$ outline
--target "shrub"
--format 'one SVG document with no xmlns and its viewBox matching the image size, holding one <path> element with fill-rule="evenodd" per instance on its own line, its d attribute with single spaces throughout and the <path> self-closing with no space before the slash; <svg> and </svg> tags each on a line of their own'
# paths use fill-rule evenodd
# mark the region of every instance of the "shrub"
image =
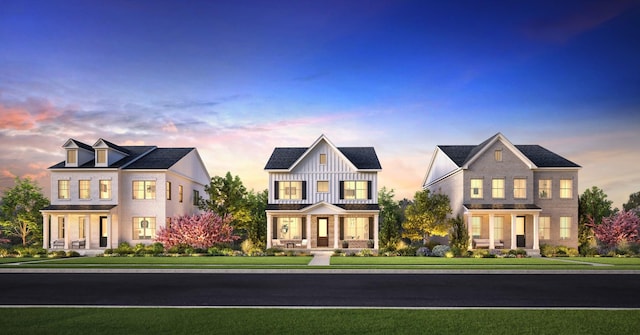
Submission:
<svg viewBox="0 0 640 335">
<path fill-rule="evenodd" d="M 476 249 L 474 250 L 473 251 L 473 257 L 476 258 L 484 258 L 488 256 L 489 254 L 489 250 L 485 249 Z"/>
<path fill-rule="evenodd" d="M 357 254 L 357 256 L 369 257 L 374 256 L 373 251 L 370 249 L 361 249 Z"/>
<path fill-rule="evenodd" d="M 417 248 L 409 246 L 407 246 L 401 249 L 397 249 L 395 252 L 400 256 L 415 256 L 416 254 Z"/>
<path fill-rule="evenodd" d="M 551 245 L 546 244 L 542 244 L 541 246 L 540 244 L 540 250 L 541 256 L 546 257 L 553 257 L 556 255 L 557 251 L 556 247 Z"/>
<path fill-rule="evenodd" d="M 428 247 L 421 247 L 417 249 L 415 255 L 418 256 L 428 256 L 430 255 L 430 251 Z"/>
<path fill-rule="evenodd" d="M 248 250 L 248 251 L 244 253 L 249 256 L 263 256 L 267 255 L 265 253 L 261 248 L 257 247 L 254 246 L 254 247 Z"/>
<path fill-rule="evenodd" d="M 71 250 L 66 252 L 66 257 L 80 257 L 81 255 L 76 251 Z"/>
<path fill-rule="evenodd" d="M 159 242 L 156 242 L 151 245 L 150 249 L 152 253 L 152 254 L 157 255 L 164 253 L 164 248 L 163 244 Z"/>
<path fill-rule="evenodd" d="M 121 255 L 126 255 L 135 253 L 134 252 L 134 251 L 128 242 L 121 242 L 118 246 L 114 251 L 114 253 Z"/>
<path fill-rule="evenodd" d="M 336 249 L 333 251 L 333 255 L 336 256 L 342 256 L 343 252 L 343 250 L 341 249 Z"/>
<path fill-rule="evenodd" d="M 254 247 L 253 242 L 249 239 L 245 239 L 241 244 L 241 249 L 245 254 L 249 254 Z"/>
<path fill-rule="evenodd" d="M 447 245 L 436 245 L 432 250 L 432 255 L 438 257 L 444 257 L 446 253 L 450 251 L 450 247 Z"/>
<path fill-rule="evenodd" d="M 206 249 L 219 243 L 232 242 L 240 238 L 233 234 L 233 227 L 230 225 L 231 217 L 223 218 L 216 214 L 211 212 L 205 212 L 205 214 L 189 216 L 187 215 L 175 218 L 170 226 L 160 228 L 157 233 L 156 240 L 169 248 L 182 244 L 191 246 L 193 249 L 198 248 Z"/>
<path fill-rule="evenodd" d="M 66 252 L 64 251 L 54 251 L 49 254 L 49 257 L 56 258 L 61 258 L 66 257 Z"/>
<path fill-rule="evenodd" d="M 113 253 L 113 249 L 109 248 L 104 250 L 104 255 L 112 255 Z"/>
</svg>

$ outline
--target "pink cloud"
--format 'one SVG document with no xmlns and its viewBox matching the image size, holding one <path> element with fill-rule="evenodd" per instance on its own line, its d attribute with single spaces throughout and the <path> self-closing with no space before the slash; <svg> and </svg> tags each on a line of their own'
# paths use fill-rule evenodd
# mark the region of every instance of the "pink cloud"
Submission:
<svg viewBox="0 0 640 335">
<path fill-rule="evenodd" d="M 0 123 L 0 129 L 27 130 L 34 129 L 38 124 L 56 119 L 61 113 L 58 111 L 47 101 L 35 99 L 27 99 L 27 100 L 19 103 L 15 106 L 0 105 L 0 114 L 3 118 L 2 123 Z"/>
</svg>

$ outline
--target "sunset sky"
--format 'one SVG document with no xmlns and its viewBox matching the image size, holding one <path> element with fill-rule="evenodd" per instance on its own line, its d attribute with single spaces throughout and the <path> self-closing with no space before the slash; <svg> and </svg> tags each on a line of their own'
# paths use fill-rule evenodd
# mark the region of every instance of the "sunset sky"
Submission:
<svg viewBox="0 0 640 335">
<path fill-rule="evenodd" d="M 303 0 L 281 1 L 184 1 L 0 0 L 0 192 L 12 186 L 15 176 L 35 178 L 49 196 L 48 167 L 64 159 L 63 144 L 70 137 L 91 145 L 100 137 L 120 145 L 196 146 L 211 175 L 237 174 L 249 189 L 261 190 L 268 187 L 264 166 L 275 146 L 309 146 L 323 133 L 337 146 L 374 146 L 383 166 L 379 184 L 396 190 L 396 199 L 410 198 L 419 190 L 436 144 L 477 144 L 500 131 L 514 144 L 539 144 L 583 166 L 579 176 L 579 193 L 594 185 L 603 189 L 618 208 L 640 189 L 640 1 L 331 1 Z"/>
</svg>

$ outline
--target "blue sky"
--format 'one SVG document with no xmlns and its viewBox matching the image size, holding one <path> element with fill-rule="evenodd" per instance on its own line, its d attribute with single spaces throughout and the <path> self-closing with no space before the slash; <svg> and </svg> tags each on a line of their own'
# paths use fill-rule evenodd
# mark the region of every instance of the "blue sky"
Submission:
<svg viewBox="0 0 640 335">
<path fill-rule="evenodd" d="M 274 146 L 308 146 L 324 132 L 337 146 L 375 146 L 382 164 L 381 184 L 396 190 L 397 197 L 411 198 L 419 188 L 433 150 L 437 144 L 477 144 L 500 131 L 515 144 L 540 144 L 583 166 L 579 192 L 594 185 L 604 189 L 618 207 L 640 188 L 640 61 L 640 1 L 185 1 L 0 1 L 0 190 L 12 185 L 13 176 L 35 177 L 48 193 L 49 183 L 46 168 L 63 159 L 62 144 L 71 137 L 92 145 L 100 137 L 121 145 L 196 146 L 212 176 L 232 172 L 257 191 L 266 188 L 267 174 L 262 170 Z"/>
</svg>

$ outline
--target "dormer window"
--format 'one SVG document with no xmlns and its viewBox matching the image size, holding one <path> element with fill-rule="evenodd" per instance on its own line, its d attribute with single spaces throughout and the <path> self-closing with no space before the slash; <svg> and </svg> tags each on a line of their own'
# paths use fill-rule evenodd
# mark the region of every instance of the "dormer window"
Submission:
<svg viewBox="0 0 640 335">
<path fill-rule="evenodd" d="M 67 165 L 77 165 L 77 157 L 78 153 L 77 149 L 67 149 Z"/>
<path fill-rule="evenodd" d="M 107 150 L 105 149 L 96 149 L 96 164 L 101 165 L 106 165 L 107 163 Z"/>
</svg>

